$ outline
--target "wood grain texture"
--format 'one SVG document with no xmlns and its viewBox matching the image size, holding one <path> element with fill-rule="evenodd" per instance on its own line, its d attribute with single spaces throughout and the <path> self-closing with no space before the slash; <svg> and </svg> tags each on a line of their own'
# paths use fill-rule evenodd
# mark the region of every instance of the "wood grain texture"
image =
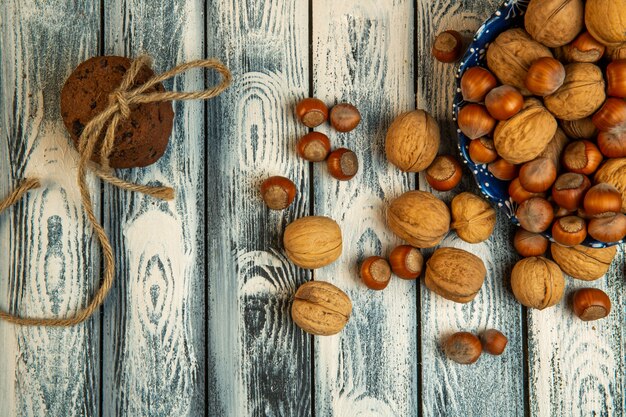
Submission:
<svg viewBox="0 0 626 417">
<path fill-rule="evenodd" d="M 564 299 L 554 307 L 541 311 L 530 309 L 528 313 L 529 347 L 529 377 L 531 416 L 621 416 L 626 414 L 626 326 L 626 310 L 624 306 L 626 302 L 626 259 L 624 247 L 622 246 L 608 273 L 597 281 L 587 282 L 567 277 Z M 583 322 L 572 313 L 571 296 L 576 289 L 585 287 L 600 288 L 608 294 L 612 304 L 612 311 L 606 319 L 590 322 Z"/>
<path fill-rule="evenodd" d="M 309 166 L 295 154 L 296 140 L 307 131 L 295 118 L 294 109 L 297 101 L 308 94 L 308 4 L 306 0 L 232 0 L 208 3 L 207 16 L 208 55 L 220 58 L 230 67 L 235 81 L 228 91 L 208 104 L 208 127 L 209 151 L 207 159 L 208 184 L 206 198 L 208 218 L 208 341 L 208 415 L 233 416 L 305 416 L 311 414 L 311 393 L 310 338 L 294 325 L 290 317 L 291 297 L 299 285 L 310 278 L 310 274 L 296 267 L 287 260 L 282 250 L 282 233 L 287 223 L 309 213 Z M 273 174 L 291 177 L 299 191 L 295 201 L 285 212 L 270 212 L 262 202 L 258 191 L 261 181 Z"/>
<path fill-rule="evenodd" d="M 143 415 L 160 416 L 203 415 L 205 394 L 204 377 L 205 338 L 204 323 L 205 261 L 203 196 L 205 143 L 203 102 L 174 102 L 174 127 L 166 154 L 158 163 L 148 168 L 124 171 L 123 177 L 139 183 L 159 183 L 174 186 L 177 199 L 168 203 L 155 200 L 149 197 L 107 188 L 105 194 L 105 218 L 118 261 L 115 287 L 105 307 L 103 351 L 103 416 Z M 204 45 L 203 1 L 174 0 L 165 2 L 148 2 L 136 0 L 108 0 L 104 2 L 105 53 L 134 57 L 144 52 L 153 57 L 155 72 L 163 72 L 183 62 L 202 57 Z M 164 83 L 167 89 L 190 91 L 204 89 L 204 74 L 198 69 Z"/>
<path fill-rule="evenodd" d="M 320 1 L 313 2 L 313 73 L 314 95 L 331 105 L 344 101 L 354 103 L 362 113 L 362 122 L 353 132 L 341 134 L 326 127 L 320 129 L 328 134 L 334 147 L 344 146 L 353 149 L 359 158 L 359 173 L 349 182 L 340 182 L 329 175 L 324 164 L 315 165 L 315 213 L 336 219 L 343 231 L 343 256 L 332 265 L 315 272 L 315 279 L 329 281 L 347 292 L 353 302 L 353 314 L 347 326 L 338 336 L 315 338 L 315 416 L 408 416 L 417 414 L 418 350 L 416 296 L 416 282 L 395 278 L 385 290 L 377 292 L 368 289 L 360 282 L 358 268 L 360 261 L 371 255 L 386 256 L 400 242 L 385 225 L 385 209 L 388 202 L 413 186 L 413 176 L 404 174 L 387 162 L 384 153 L 384 140 L 387 128 L 396 115 L 414 108 L 413 35 L 413 2 L 403 0 L 381 3 L 377 1 Z"/>
<path fill-rule="evenodd" d="M 511 245 L 513 228 L 504 213 L 498 213 L 497 227 L 489 241 L 478 244 L 466 244 L 452 231 L 440 245 L 462 248 L 480 257 L 489 272 L 480 292 L 473 302 L 460 304 L 449 301 L 429 291 L 424 285 L 421 289 L 422 361 L 423 366 L 422 389 L 422 406 L 426 415 L 498 416 L 524 416 L 524 362 L 522 320 L 521 308 L 512 295 L 508 279 L 510 271 L 517 258 Z M 443 30 L 453 29 L 463 32 L 470 38 L 480 24 L 492 14 L 501 1 L 495 0 L 477 2 L 440 0 L 435 1 L 419 0 L 417 13 L 420 29 L 417 41 L 418 83 L 417 106 L 430 112 L 440 123 L 442 135 L 440 153 L 452 154 L 459 158 L 452 114 L 452 99 L 455 87 L 454 73 L 457 66 L 437 62 L 431 55 L 431 47 L 434 37 Z M 459 365 L 446 358 L 440 347 L 443 339 L 456 331 L 469 331 L 477 334 L 489 328 L 499 329 L 510 339 L 504 355 L 498 357 L 484 354 L 477 364 L 471 366 Z M 434 193 L 448 203 L 456 193 L 467 190 L 479 193 L 470 173 L 466 169 L 464 181 L 457 189 L 447 193 Z M 420 189 L 432 191 L 423 177 L 420 182 Z"/>
<path fill-rule="evenodd" d="M 5 1 L 0 3 L 0 169 L 0 193 L 3 197 L 23 176 L 38 176 L 44 179 L 42 189 L 29 193 L 28 198 L 0 218 L 0 307 L 22 315 L 52 317 L 69 316 L 86 305 L 99 278 L 99 252 L 92 243 L 90 227 L 82 210 L 76 184 L 77 157 L 61 120 L 59 96 L 62 85 L 74 66 L 98 50 L 99 10 L 98 4 L 58 0 L 34 1 Z M 97 415 L 99 400 L 99 319 L 95 318 L 73 328 L 18 327 L 0 321 L 0 416 L 39 416 L 43 415 L 86 416 Z M 90 180 L 92 191 L 99 188 L 95 181 Z"/>
</svg>

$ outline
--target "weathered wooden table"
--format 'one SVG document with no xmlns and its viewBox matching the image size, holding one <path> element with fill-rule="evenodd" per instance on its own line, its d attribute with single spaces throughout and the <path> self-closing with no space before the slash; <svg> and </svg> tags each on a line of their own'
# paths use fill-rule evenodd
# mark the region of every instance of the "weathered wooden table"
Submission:
<svg viewBox="0 0 626 417">
<path fill-rule="evenodd" d="M 427 291 L 422 284 L 395 279 L 384 292 L 370 292 L 358 281 L 357 262 L 365 256 L 388 253 L 399 242 L 384 225 L 385 203 L 409 188 L 429 189 L 421 178 L 403 174 L 386 162 L 384 154 L 384 134 L 393 117 L 416 106 L 432 112 L 443 128 L 442 152 L 457 153 L 451 115 L 454 66 L 436 63 L 429 54 L 433 34 L 452 27 L 470 34 L 495 10 L 499 0 L 464 1 L 348 0 L 161 0 L 3 0 L 0 5 L 0 196 L 26 175 L 43 175 L 46 185 L 0 219 L 0 307 L 27 315 L 65 316 L 84 306 L 99 283 L 102 260 L 79 202 L 75 179 L 77 159 L 59 116 L 59 93 L 64 80 L 79 62 L 97 54 L 137 55 L 145 51 L 154 57 L 157 72 L 201 56 L 217 56 L 232 69 L 236 82 L 222 97 L 208 102 L 175 103 L 175 128 L 166 157 L 150 168 L 123 172 L 123 177 L 143 183 L 159 182 L 175 186 L 178 199 L 167 204 L 91 182 L 100 216 L 112 238 L 117 260 L 117 282 L 100 315 L 74 328 L 26 328 L 0 323 L 0 416 L 414 416 L 620 416 L 626 413 L 625 255 L 623 247 L 606 278 L 588 284 L 568 278 L 567 293 L 585 284 L 605 289 L 615 304 L 609 319 L 587 324 L 574 318 L 566 301 L 543 312 L 522 308 L 511 295 L 507 277 L 517 258 L 511 247 L 512 227 L 502 215 L 492 240 L 468 246 L 451 234 L 444 243 L 476 252 L 488 265 L 488 279 L 476 300 L 466 305 L 453 304 Z M 307 130 L 294 119 L 295 101 L 311 94 L 331 104 L 343 100 L 357 104 L 365 117 L 356 131 L 341 135 L 324 128 L 334 144 L 354 148 L 363 166 L 351 182 L 336 182 L 322 165 L 309 165 L 295 155 L 294 143 Z M 312 278 L 330 281 L 348 292 L 355 306 L 351 322 L 339 336 L 322 338 L 308 336 L 293 325 L 289 315 L 290 299 L 298 285 Z M 331 216 L 342 225 L 345 249 L 341 261 L 313 273 L 293 267 L 281 250 L 281 234 L 288 221 L 312 213 Z M 438 346 L 442 336 L 458 330 L 479 331 L 491 326 L 503 330 L 510 340 L 505 356 L 483 356 L 475 366 L 459 366 L 445 359 Z M 257 194 L 260 181 L 270 174 L 290 175 L 300 190 L 295 204 L 284 213 L 268 212 Z M 167 84 L 167 88 L 198 89 L 214 81 L 195 71 Z M 468 174 L 460 189 L 475 189 Z"/>
</svg>

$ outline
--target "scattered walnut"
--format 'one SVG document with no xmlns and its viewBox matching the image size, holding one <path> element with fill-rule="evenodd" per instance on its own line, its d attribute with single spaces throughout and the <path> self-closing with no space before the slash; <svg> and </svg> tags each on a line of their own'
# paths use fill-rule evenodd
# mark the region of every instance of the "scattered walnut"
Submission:
<svg viewBox="0 0 626 417">
<path fill-rule="evenodd" d="M 469 192 L 464 192 L 454 197 L 451 204 L 452 220 L 452 228 L 455 229 L 460 238 L 469 243 L 478 243 L 488 239 L 493 232 L 496 222 L 496 213 L 492 206 L 484 199 L 476 195 Z"/>
<path fill-rule="evenodd" d="M 450 213 L 446 204 L 429 192 L 421 191 L 409 191 L 392 201 L 387 212 L 387 221 L 390 228 L 395 234 L 417 248 L 424 248 L 433 247 L 440 243 L 444 236 L 448 233 L 450 224 Z"/>
<path fill-rule="evenodd" d="M 349 297 L 341 290 L 335 286 L 329 283 L 321 281 L 310 281 L 300 286 L 295 294 L 291 310 L 292 317 L 295 323 L 305 331 L 311 334 L 318 335 L 332 335 L 341 331 L 349 320 L 352 309 L 352 305 Z"/>
<path fill-rule="evenodd" d="M 327 217 L 315 216 L 311 216 L 301 218 L 293 222 L 286 227 L 283 240 L 286 253 L 289 259 L 295 264 L 303 268 L 314 269 L 328 265 L 335 261 L 342 253 L 342 236 L 341 231 L 337 223 L 333 220 Z"/>
<path fill-rule="evenodd" d="M 565 280 L 562 272 L 557 264 L 543 257 L 529 257 L 519 261 L 514 267 L 511 276 L 511 285 L 515 297 L 519 302 L 525 306 L 541 310 L 554 305 L 558 303 L 562 298 L 565 285 Z"/>
<path fill-rule="evenodd" d="M 551 248 L 552 257 L 555 261 L 565 273 L 575 278 L 587 281 L 595 280 L 601 278 L 608 270 L 616 254 L 617 250 L 616 246 L 605 248 L 593 248 L 582 246 L 567 247 L 556 243 L 552 243 Z"/>
<path fill-rule="evenodd" d="M 425 285 L 434 292 L 447 299 L 460 303 L 466 303 L 473 300 L 481 288 L 486 275 L 486 269 L 482 260 L 473 254 L 461 249 L 455 248 L 441 248 L 436 250 L 426 264 Z"/>
</svg>

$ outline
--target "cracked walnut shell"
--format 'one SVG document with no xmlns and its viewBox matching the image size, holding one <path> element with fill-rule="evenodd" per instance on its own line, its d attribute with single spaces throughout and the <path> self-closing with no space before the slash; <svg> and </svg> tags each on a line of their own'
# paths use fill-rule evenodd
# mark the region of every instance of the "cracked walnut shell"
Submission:
<svg viewBox="0 0 626 417">
<path fill-rule="evenodd" d="M 349 320 L 352 310 L 352 304 L 350 299 L 342 290 L 327 282 L 319 281 L 310 281 L 300 286 L 295 294 L 291 310 L 291 314 L 295 323 L 306 332 L 315 335 L 333 335 L 339 333 L 345 326 Z"/>
<path fill-rule="evenodd" d="M 469 192 L 463 192 L 453 198 L 451 205 L 452 221 L 452 229 L 455 229 L 458 236 L 463 240 L 469 243 L 478 243 L 487 240 L 493 232 L 496 222 L 496 213 L 492 206 L 484 199 L 476 195 Z"/>
<path fill-rule="evenodd" d="M 439 147 L 440 139 L 440 132 L 439 127 L 435 119 L 426 112 L 422 110 L 416 110 L 402 114 L 395 119 L 390 126 L 386 135 L 385 148 L 387 159 L 393 164 L 405 172 L 420 172 L 427 168 L 432 163 L 436 156 Z"/>
<path fill-rule="evenodd" d="M 565 66 L 566 76 L 563 85 L 552 94 L 545 97 L 544 100 L 545 107 L 558 118 L 567 121 L 582 119 L 592 115 L 600 108 L 606 99 L 605 88 L 605 84 L 602 71 L 598 66 L 590 63 L 574 63 Z"/>
<path fill-rule="evenodd" d="M 514 267 L 511 276 L 511 285 L 515 298 L 524 306 L 541 310 L 556 304 L 562 299 L 565 285 L 565 280 L 562 272 L 557 264 L 543 257 L 529 257 L 519 261 Z"/>
<path fill-rule="evenodd" d="M 319 268 L 330 264 L 336 260 L 342 254 L 342 236 L 341 231 L 337 223 L 333 220 L 327 217 L 317 216 L 309 216 L 298 219 L 287 226 L 284 233 L 283 241 L 285 250 L 288 257 L 293 263 L 302 268 L 313 269 Z"/>
<path fill-rule="evenodd" d="M 553 242 L 550 249 L 554 260 L 560 267 L 564 273 L 575 278 L 587 281 L 592 281 L 600 278 L 606 274 L 616 254 L 617 250 L 616 246 L 604 248 L 593 248 L 582 246 L 567 247 Z"/>
<path fill-rule="evenodd" d="M 449 300 L 459 303 L 466 303 L 472 301 L 476 296 L 483 284 L 486 274 L 486 269 L 482 260 L 473 254 L 461 249 L 455 248 L 441 248 L 436 250 L 426 264 L 425 281 L 425 285 L 432 291 Z"/>
<path fill-rule="evenodd" d="M 392 201 L 387 211 L 387 221 L 390 228 L 397 236 L 418 248 L 426 248 L 433 247 L 440 243 L 449 230 L 450 222 L 450 213 L 446 204 L 429 192 L 421 191 L 409 191 Z"/>
<path fill-rule="evenodd" d="M 530 35 L 537 41 L 546 46 L 555 48 L 570 43 L 583 30 L 584 6 L 582 0 L 531 0 L 529 4 L 524 18 L 525 28 Z"/>
</svg>

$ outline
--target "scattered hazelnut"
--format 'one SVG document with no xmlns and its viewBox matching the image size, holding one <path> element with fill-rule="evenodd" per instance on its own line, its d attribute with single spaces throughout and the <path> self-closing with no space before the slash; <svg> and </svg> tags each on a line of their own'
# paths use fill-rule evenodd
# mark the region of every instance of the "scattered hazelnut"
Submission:
<svg viewBox="0 0 626 417">
<path fill-rule="evenodd" d="M 603 158 L 601 153 L 595 144 L 586 140 L 579 140 L 571 143 L 567 145 L 563 153 L 562 161 L 564 166 L 571 172 L 589 175 L 595 172 L 602 161 Z"/>
<path fill-rule="evenodd" d="M 361 115 L 357 108 L 351 104 L 347 103 L 341 103 L 334 106 L 333 107 L 330 112 L 330 121 L 332 126 L 339 132 L 348 132 L 357 127 L 361 120 Z"/>
<path fill-rule="evenodd" d="M 437 294 L 449 300 L 459 303 L 466 303 L 472 301 L 476 296 L 482 287 L 486 274 L 486 269 L 482 260 L 473 254 L 461 249 L 455 248 L 444 247 L 435 250 L 430 259 L 426 262 L 425 283 L 426 287 Z"/>
<path fill-rule="evenodd" d="M 626 215 L 621 213 L 617 213 L 610 217 L 594 218 L 589 221 L 588 230 L 588 234 L 595 239 L 601 242 L 608 243 L 612 243 L 622 241 L 626 236 Z"/>
<path fill-rule="evenodd" d="M 565 285 L 565 280 L 562 273 L 557 264 L 543 257 L 528 257 L 517 262 L 513 269 L 511 276 L 511 285 L 515 298 L 524 306 L 541 310 L 554 305 L 558 303 L 562 298 Z"/>
<path fill-rule="evenodd" d="M 522 109 L 524 102 L 524 98 L 520 92 L 514 87 L 507 85 L 502 85 L 491 90 L 487 95 L 485 99 L 485 105 L 490 115 L 497 120 L 502 121 L 507 120 L 517 114 Z"/>
<path fill-rule="evenodd" d="M 451 63 L 457 61 L 460 57 L 463 51 L 463 40 L 459 32 L 453 30 L 449 30 L 438 34 L 433 44 L 432 51 L 433 56 L 439 61 L 445 63 Z"/>
<path fill-rule="evenodd" d="M 510 182 L 508 189 L 509 195 L 518 205 L 525 201 L 533 197 L 545 197 L 545 193 L 532 193 L 523 188 L 520 182 L 519 177 Z"/>
<path fill-rule="evenodd" d="M 603 105 L 595 114 L 592 119 L 595 126 L 601 131 L 611 131 L 615 129 L 624 129 L 626 126 L 626 102 L 624 99 L 609 97 Z"/>
<path fill-rule="evenodd" d="M 480 137 L 482 138 L 475 139 L 470 142 L 469 149 L 469 154 L 472 161 L 477 164 L 488 164 L 495 161 L 498 156 L 494 145 L 493 140 L 487 137 Z"/>
<path fill-rule="evenodd" d="M 519 180 L 523 188 L 532 193 L 539 193 L 549 190 L 557 178 L 557 170 L 553 161 L 545 157 L 540 157 L 522 165 L 519 172 Z"/>
<path fill-rule="evenodd" d="M 454 188 L 461 181 L 462 175 L 462 168 L 458 161 L 453 157 L 449 155 L 443 155 L 435 158 L 433 162 L 426 170 L 425 178 L 432 188 L 439 191 L 448 191 Z"/>
<path fill-rule="evenodd" d="M 328 117 L 328 108 L 322 101 L 316 98 L 305 98 L 298 103 L 296 107 L 296 112 L 297 116 L 305 126 L 312 128 L 316 127 L 326 121 Z"/>
<path fill-rule="evenodd" d="M 547 251 L 549 240 L 540 234 L 530 232 L 522 228 L 518 228 L 514 238 L 514 246 L 516 250 L 521 256 L 525 257 L 542 256 Z"/>
<path fill-rule="evenodd" d="M 493 232 L 496 222 L 496 213 L 493 207 L 484 199 L 474 194 L 467 192 L 463 192 L 454 197 L 451 203 L 452 223 L 451 228 L 456 230 L 458 236 L 463 240 L 469 243 L 478 243 L 487 240 Z"/>
<path fill-rule="evenodd" d="M 420 172 L 427 168 L 433 161 L 436 157 L 440 141 L 440 131 L 435 119 L 426 112 L 422 110 L 416 110 L 399 115 L 393 122 L 387 132 L 385 144 L 385 151 L 388 160 L 403 171 L 408 172 Z"/>
<path fill-rule="evenodd" d="M 269 208 L 273 210 L 282 210 L 288 207 L 294 200 L 296 192 L 296 186 L 290 179 L 280 176 L 272 176 L 264 181 L 261 185 L 261 194 L 264 201 Z"/>
<path fill-rule="evenodd" d="M 324 336 L 337 334 L 343 329 L 349 320 L 352 310 L 352 305 L 349 297 L 341 290 L 335 286 L 329 283 L 321 281 L 311 281 L 303 284 L 299 287 L 294 296 L 294 300 L 291 309 L 291 314 L 295 323 L 306 332 L 315 335 L 320 335 Z"/>
<path fill-rule="evenodd" d="M 402 279 L 413 280 L 417 278 L 421 274 L 423 266 L 423 256 L 419 250 L 409 245 L 400 245 L 393 250 L 390 255 L 389 260 L 391 267 L 393 273 Z"/>
<path fill-rule="evenodd" d="M 561 62 L 551 57 L 543 57 L 534 62 L 529 69 L 525 81 L 526 88 L 533 94 L 544 97 L 553 93 L 562 86 L 565 80 L 565 68 Z"/>
<path fill-rule="evenodd" d="M 607 94 L 612 97 L 626 98 L 626 59 L 621 59 L 609 63 L 606 70 L 607 90 Z"/>
<path fill-rule="evenodd" d="M 558 177 L 552 189 L 552 197 L 559 206 L 572 212 L 582 206 L 584 195 L 591 186 L 591 182 L 585 175 L 574 173 L 565 173 Z"/>
<path fill-rule="evenodd" d="M 566 274 L 574 278 L 587 281 L 597 280 L 606 274 L 617 252 L 616 246 L 604 248 L 593 248 L 579 245 L 572 247 L 567 247 L 554 242 L 551 246 L 551 253 L 554 260 Z"/>
<path fill-rule="evenodd" d="M 593 217 L 609 217 L 616 213 L 620 212 L 622 203 L 621 199 L 622 197 L 620 192 L 611 184 L 601 183 L 590 188 L 586 194 L 583 201 L 584 208 L 587 215 Z"/>
<path fill-rule="evenodd" d="M 467 104 L 460 109 L 458 113 L 458 124 L 461 131 L 470 139 L 476 139 L 490 134 L 495 127 L 496 121 L 488 112 L 484 106 L 479 104 Z"/>
<path fill-rule="evenodd" d="M 320 162 L 326 159 L 330 151 L 330 143 L 329 139 L 325 134 L 318 132 L 310 132 L 302 137 L 297 144 L 297 153 L 304 159 L 313 162 Z"/>
<path fill-rule="evenodd" d="M 545 199 L 537 197 L 534 197 L 521 203 L 516 211 L 516 216 L 522 228 L 534 233 L 541 233 L 549 228 L 554 218 L 554 212 L 551 204 Z"/>
<path fill-rule="evenodd" d="M 480 340 L 474 335 L 468 332 L 459 332 L 450 336 L 444 341 L 442 346 L 444 352 L 448 358 L 460 364 L 471 364 L 476 362 L 479 358 L 482 352 L 482 346 Z"/>
<path fill-rule="evenodd" d="M 316 269 L 330 264 L 340 257 L 342 250 L 342 236 L 341 231 L 337 223 L 333 220 L 327 217 L 315 216 L 308 216 L 296 220 L 286 227 L 283 240 L 285 251 L 288 258 L 297 266 L 308 269 Z"/>
<path fill-rule="evenodd" d="M 552 238 L 558 243 L 565 246 L 575 246 L 581 244 L 587 236 L 587 229 L 585 220 L 576 216 L 566 216 L 557 219 L 554 223 L 552 229 Z"/>
<path fill-rule="evenodd" d="M 593 288 L 581 288 L 574 292 L 572 305 L 575 313 L 582 321 L 594 321 L 608 316 L 611 309 L 611 303 L 608 295 L 599 289 Z"/>
<path fill-rule="evenodd" d="M 477 103 L 483 101 L 488 93 L 497 86 L 497 81 L 494 75 L 488 70 L 484 68 L 476 66 L 467 69 L 464 73 L 461 79 L 461 91 L 464 101 Z"/>
<path fill-rule="evenodd" d="M 622 158 L 626 157 L 626 130 L 619 132 L 599 132 L 597 139 L 597 145 L 602 154 L 607 158 Z"/>
<path fill-rule="evenodd" d="M 504 351 L 509 340 L 499 331 L 495 329 L 488 329 L 482 333 L 480 337 L 482 344 L 483 350 L 493 355 L 501 355 Z"/>
<path fill-rule="evenodd" d="M 369 288 L 375 290 L 383 290 L 389 284 L 391 277 L 391 269 L 389 263 L 384 258 L 376 256 L 372 256 L 363 261 L 360 268 L 360 277 L 364 284 Z"/>
<path fill-rule="evenodd" d="M 349 180 L 355 176 L 358 171 L 359 164 L 358 163 L 358 158 L 354 152 L 346 148 L 339 148 L 330 153 L 327 159 L 327 166 L 330 174 L 336 179 L 344 181 Z"/>
<path fill-rule="evenodd" d="M 496 178 L 504 181 L 508 181 L 512 180 L 517 177 L 519 168 L 515 165 L 514 165 L 503 159 L 498 159 L 488 165 L 488 169 Z"/>
</svg>

